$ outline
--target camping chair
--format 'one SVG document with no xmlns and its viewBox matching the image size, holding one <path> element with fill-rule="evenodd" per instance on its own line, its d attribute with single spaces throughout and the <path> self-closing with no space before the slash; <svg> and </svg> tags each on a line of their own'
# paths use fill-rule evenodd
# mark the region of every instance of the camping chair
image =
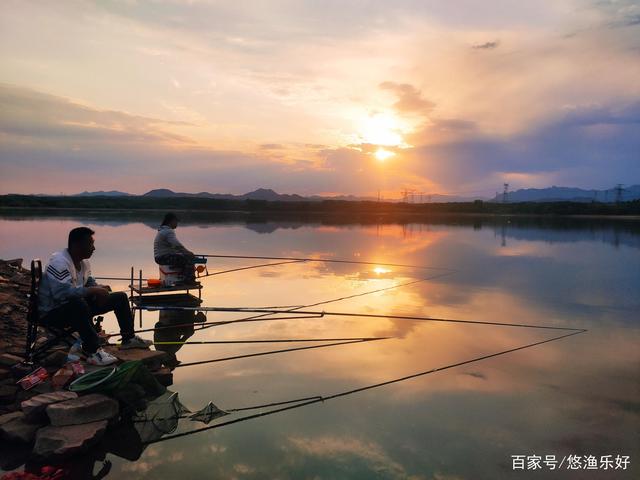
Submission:
<svg viewBox="0 0 640 480">
<path fill-rule="evenodd" d="M 25 361 L 31 363 L 46 355 L 52 346 L 63 343 L 70 347 L 74 343 L 77 338 L 73 336 L 74 330 L 72 327 L 60 328 L 40 323 L 38 308 L 38 302 L 39 290 L 42 277 L 42 263 L 40 259 L 35 259 L 31 261 L 31 282 L 27 320 L 27 330 L 25 356 Z M 36 345 L 39 327 L 47 331 L 49 338 L 43 343 Z"/>
</svg>

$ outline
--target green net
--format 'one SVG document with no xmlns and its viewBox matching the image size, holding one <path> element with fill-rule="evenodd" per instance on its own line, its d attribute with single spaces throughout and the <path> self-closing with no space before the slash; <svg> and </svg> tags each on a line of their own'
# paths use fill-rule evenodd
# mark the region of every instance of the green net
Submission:
<svg viewBox="0 0 640 480">
<path fill-rule="evenodd" d="M 144 365 L 141 361 L 130 361 L 124 363 L 117 367 L 108 367 L 92 372 L 85 374 L 73 382 L 69 387 L 70 390 L 79 393 L 99 393 L 118 398 L 123 400 L 127 397 L 132 395 L 136 397 L 143 396 L 157 397 L 167 390 L 160 384 Z"/>
</svg>

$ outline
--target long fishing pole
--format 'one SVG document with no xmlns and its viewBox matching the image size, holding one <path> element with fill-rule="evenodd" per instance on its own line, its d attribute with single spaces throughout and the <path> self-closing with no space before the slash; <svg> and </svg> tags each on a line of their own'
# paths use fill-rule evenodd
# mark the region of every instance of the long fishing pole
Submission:
<svg viewBox="0 0 640 480">
<path fill-rule="evenodd" d="M 219 271 L 216 271 L 201 275 L 195 278 L 197 279 L 229 273 L 246 270 L 265 267 L 282 265 L 296 263 L 303 263 L 305 260 L 293 260 L 289 261 L 275 262 L 248 266 Z M 129 281 L 132 279 L 125 277 L 98 276 L 93 278 L 97 280 L 106 280 L 125 281 Z M 150 280 L 147 278 L 140 278 L 144 281 Z M 141 280 L 137 278 L 136 280 Z"/>
<path fill-rule="evenodd" d="M 420 269 L 445 270 L 449 270 L 453 271 L 453 269 L 442 267 L 424 266 L 403 264 L 383 263 L 364 261 L 358 261 L 339 259 L 313 258 L 293 257 L 280 257 L 258 256 L 225 255 L 203 254 L 197 254 L 198 257 L 213 258 L 246 259 L 277 260 L 286 260 L 310 262 L 322 262 L 331 263 L 354 264 L 365 265 L 384 266 Z"/>
<path fill-rule="evenodd" d="M 368 291 L 346 296 L 336 298 L 296 307 L 287 311 L 289 312 L 300 312 L 300 309 L 313 307 L 315 306 L 333 303 L 344 300 L 368 295 L 419 283 L 452 274 L 454 272 L 447 272 L 434 275 L 428 277 L 403 283 Z M 257 320 L 272 315 L 271 313 L 264 313 L 264 314 L 247 317 L 243 319 L 239 319 L 234 321 L 228 321 L 224 323 L 203 325 L 197 330 L 202 330 L 216 326 L 232 323 L 248 322 Z"/>
<path fill-rule="evenodd" d="M 200 325 L 223 325 L 229 323 L 247 321 L 252 318 L 259 317 L 263 317 L 263 315 L 248 317 L 240 319 L 226 321 L 208 322 L 197 322 L 193 321 L 185 323 L 167 325 L 151 328 L 136 330 L 132 333 L 142 333 L 159 331 L 163 330 L 180 328 L 185 327 L 197 327 Z M 324 315 L 313 314 L 315 315 L 301 315 L 271 318 L 276 320 L 304 319 L 302 318 L 320 318 Z M 122 336 L 122 333 L 113 333 L 105 335 L 109 338 Z M 202 328 L 193 328 L 197 331 L 204 329 Z M 286 314 L 286 311 L 281 312 Z"/>
<path fill-rule="evenodd" d="M 391 286 L 333 299 L 305 305 L 295 306 L 280 313 L 294 312 L 298 313 L 300 308 L 307 308 L 324 304 L 332 303 L 343 300 L 372 294 L 426 281 L 452 274 L 454 272 L 446 272 L 420 279 L 400 284 L 396 284 Z M 235 323 L 258 321 L 259 319 L 273 315 L 275 313 L 264 313 L 261 314 L 234 320 L 213 322 L 200 322 L 198 326 L 195 330 L 203 330 L 209 328 Z M 189 326 L 193 323 L 187 323 L 171 326 L 167 326 L 145 329 L 135 330 L 134 333 L 142 333 L 159 330 L 159 329 L 174 328 L 181 326 Z M 273 320 L 295 319 L 301 317 L 280 317 Z M 108 336 L 122 336 L 118 332 Z M 143 306 L 135 307 L 141 309 Z M 323 312 L 319 316 L 323 316 Z M 318 315 L 317 313 L 312 315 Z"/>
<path fill-rule="evenodd" d="M 390 337 L 373 337 L 361 339 L 341 342 L 318 345 L 299 347 L 261 352 L 249 354 L 239 355 L 208 360 L 198 361 L 186 363 L 182 363 L 176 366 L 176 368 L 212 363 L 222 362 L 227 361 L 246 358 L 269 355 L 304 350 L 323 348 L 358 343 L 363 343 L 389 339 Z"/>
<path fill-rule="evenodd" d="M 272 343 L 281 343 L 326 342 L 356 341 L 373 340 L 379 340 L 388 337 L 347 337 L 343 338 L 303 338 L 279 339 L 228 340 L 202 341 L 161 341 L 153 342 L 154 345 L 198 345 L 221 344 L 249 344 Z"/>
<path fill-rule="evenodd" d="M 221 427 L 294 409 L 369 390 L 409 380 L 461 366 L 493 358 L 555 341 L 575 335 L 587 332 L 585 328 L 577 331 L 567 334 L 505 350 L 495 353 L 486 355 L 428 370 L 423 371 L 389 380 L 349 390 L 326 396 L 310 397 L 311 399 L 304 402 L 246 416 L 189 431 L 168 436 L 147 442 L 144 444 L 151 444 L 186 436 Z"/>
<path fill-rule="evenodd" d="M 577 331 L 582 329 L 570 327 L 564 327 L 548 325 L 539 325 L 519 323 L 514 323 L 474 320 L 451 319 L 436 317 L 410 316 L 396 315 L 374 314 L 359 313 L 332 311 L 315 311 L 295 310 L 297 314 L 348 317 L 376 318 L 398 320 L 454 323 L 499 326 L 528 328 L 570 331 Z M 152 306 L 140 307 L 154 311 L 157 310 L 175 310 L 179 311 L 184 310 L 221 312 L 249 312 L 273 314 L 286 313 L 278 310 L 262 309 L 255 309 L 243 307 L 193 307 L 161 306 Z M 249 319 L 241 319 L 222 322 L 216 322 L 206 324 L 213 325 L 216 323 L 224 324 L 243 321 L 249 321 Z M 281 320 L 278 318 L 268 318 L 261 321 L 277 320 Z"/>
</svg>

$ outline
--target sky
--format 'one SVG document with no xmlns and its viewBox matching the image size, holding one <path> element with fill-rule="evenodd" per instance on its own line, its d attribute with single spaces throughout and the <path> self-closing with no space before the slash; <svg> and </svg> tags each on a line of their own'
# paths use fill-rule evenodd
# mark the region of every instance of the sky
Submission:
<svg viewBox="0 0 640 480">
<path fill-rule="evenodd" d="M 82 191 L 117 190 L 140 194 L 154 188 L 241 194 L 263 186 L 283 193 L 377 195 L 397 199 L 406 188 L 430 194 L 492 195 L 508 182 L 512 190 L 556 185 L 598 189 L 640 183 L 640 1 L 551 0 L 547 1 L 336 0 L 314 1 L 291 0 L 43 1 L 5 0 L 0 3 L 0 193 L 74 194 Z"/>
</svg>

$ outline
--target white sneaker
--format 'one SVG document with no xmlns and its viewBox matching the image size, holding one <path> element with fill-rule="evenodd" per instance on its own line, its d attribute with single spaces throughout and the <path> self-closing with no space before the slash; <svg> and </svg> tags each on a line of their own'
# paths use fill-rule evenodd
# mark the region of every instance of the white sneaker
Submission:
<svg viewBox="0 0 640 480">
<path fill-rule="evenodd" d="M 105 366 L 110 365 L 117 362 L 119 360 L 115 357 L 102 349 L 98 349 L 94 354 L 88 356 L 87 361 L 90 364 L 100 366 Z"/>
<path fill-rule="evenodd" d="M 149 349 L 149 346 L 154 343 L 152 341 L 143 339 L 136 335 L 121 343 L 120 348 L 121 350 L 128 349 Z"/>
</svg>

